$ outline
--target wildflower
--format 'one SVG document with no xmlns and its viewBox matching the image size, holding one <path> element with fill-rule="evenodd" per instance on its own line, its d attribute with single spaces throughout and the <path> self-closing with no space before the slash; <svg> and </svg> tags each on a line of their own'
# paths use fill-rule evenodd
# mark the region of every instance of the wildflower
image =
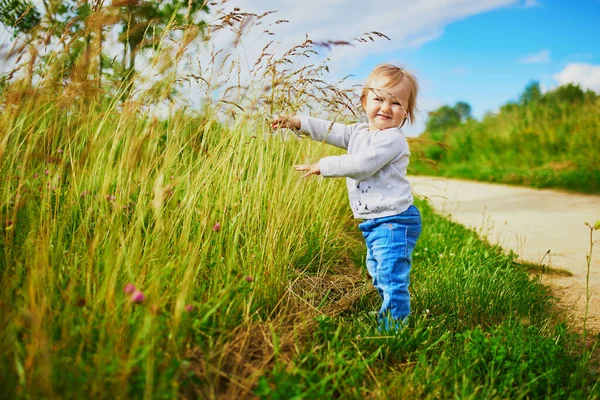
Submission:
<svg viewBox="0 0 600 400">
<path fill-rule="evenodd" d="M 124 287 L 124 289 L 123 289 L 125 294 L 131 294 L 136 290 L 135 286 L 131 283 L 127 283 Z"/>
<path fill-rule="evenodd" d="M 5 225 L 7 228 L 11 226 L 12 226 L 13 223 L 12 220 L 7 220 L 5 223 Z"/>
<path fill-rule="evenodd" d="M 106 195 L 105 197 L 108 202 L 114 202 L 112 201 L 116 200 L 116 196 L 112 195 Z"/>
<path fill-rule="evenodd" d="M 245 278 L 246 282 L 251 283 L 254 281 L 253 277 L 249 276 L 246 276 Z"/>
<path fill-rule="evenodd" d="M 187 304 L 185 307 L 185 311 L 188 312 L 188 313 L 193 311 L 194 310 L 194 306 L 191 304 Z"/>
<path fill-rule="evenodd" d="M 59 154 L 63 153 L 63 150 L 62 149 L 58 149 L 57 151 Z"/>
<path fill-rule="evenodd" d="M 49 175 L 50 172 L 49 169 L 46 169 L 45 171 L 45 175 Z"/>
<path fill-rule="evenodd" d="M 213 227 L 213 231 L 218 232 L 221 230 L 221 225 L 218 221 Z"/>
<path fill-rule="evenodd" d="M 33 176 L 34 179 L 38 178 L 39 175 L 36 173 L 34 173 Z"/>
<path fill-rule="evenodd" d="M 145 296 L 144 295 L 141 291 L 136 289 L 132 294 L 131 297 L 131 301 L 135 303 L 141 303 L 145 300 Z"/>
</svg>

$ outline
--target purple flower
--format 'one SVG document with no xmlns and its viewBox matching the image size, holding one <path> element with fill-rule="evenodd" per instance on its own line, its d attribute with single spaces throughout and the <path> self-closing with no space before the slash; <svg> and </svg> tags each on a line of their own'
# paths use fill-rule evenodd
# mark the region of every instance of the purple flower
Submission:
<svg viewBox="0 0 600 400">
<path fill-rule="evenodd" d="M 187 304 L 185 307 L 185 311 L 188 312 L 188 313 L 193 311 L 194 310 L 194 306 L 191 304 Z"/>
<path fill-rule="evenodd" d="M 123 291 L 124 291 L 125 294 L 131 294 L 136 290 L 135 286 L 131 283 L 127 283 L 124 287 Z"/>
<path fill-rule="evenodd" d="M 12 220 L 8 220 L 5 222 L 5 226 L 8 227 L 12 226 L 13 223 Z"/>
<path fill-rule="evenodd" d="M 39 175 L 36 173 L 34 173 L 33 176 L 34 180 L 36 177 L 37 179 Z"/>
<path fill-rule="evenodd" d="M 59 154 L 63 153 L 63 150 L 62 149 L 58 149 L 57 151 Z"/>
<path fill-rule="evenodd" d="M 218 221 L 213 227 L 213 231 L 218 232 L 221 230 L 221 225 Z"/>
<path fill-rule="evenodd" d="M 135 303 L 141 303 L 145 300 L 145 296 L 144 295 L 141 291 L 136 289 L 131 296 L 131 301 Z"/>
<path fill-rule="evenodd" d="M 246 276 L 245 278 L 246 282 L 251 283 L 254 281 L 253 277 L 249 276 Z"/>
<path fill-rule="evenodd" d="M 45 171 L 45 175 L 49 175 L 50 172 L 49 169 L 46 169 Z"/>
</svg>

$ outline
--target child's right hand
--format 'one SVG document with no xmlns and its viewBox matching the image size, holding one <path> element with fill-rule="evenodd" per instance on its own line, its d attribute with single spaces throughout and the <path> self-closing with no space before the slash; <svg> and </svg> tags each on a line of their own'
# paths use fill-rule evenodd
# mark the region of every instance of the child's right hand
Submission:
<svg viewBox="0 0 600 400">
<path fill-rule="evenodd" d="M 296 131 L 300 130 L 301 126 L 300 119 L 296 116 L 292 116 L 282 115 L 277 118 L 271 122 L 271 127 L 274 129 L 281 128 L 285 128 L 292 129 Z"/>
</svg>

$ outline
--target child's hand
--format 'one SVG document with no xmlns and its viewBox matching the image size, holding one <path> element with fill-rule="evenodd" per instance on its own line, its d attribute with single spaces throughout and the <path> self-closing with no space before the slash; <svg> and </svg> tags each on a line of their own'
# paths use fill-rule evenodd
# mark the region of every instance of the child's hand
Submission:
<svg viewBox="0 0 600 400">
<path fill-rule="evenodd" d="M 282 128 L 286 128 L 296 130 L 300 130 L 301 126 L 300 119 L 296 116 L 292 116 L 282 115 L 271 122 L 271 126 L 273 129 Z"/>
<path fill-rule="evenodd" d="M 294 168 L 298 171 L 306 171 L 306 173 L 301 178 L 305 178 L 311 175 L 320 175 L 321 172 L 319 163 L 318 162 L 314 164 L 309 164 L 295 165 Z"/>
</svg>

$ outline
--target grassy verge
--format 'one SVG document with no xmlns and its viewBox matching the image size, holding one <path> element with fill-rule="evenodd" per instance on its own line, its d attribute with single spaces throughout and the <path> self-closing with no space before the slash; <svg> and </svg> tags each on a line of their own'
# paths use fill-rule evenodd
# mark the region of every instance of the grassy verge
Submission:
<svg viewBox="0 0 600 400">
<path fill-rule="evenodd" d="M 507 103 L 496 113 L 490 113 L 480 120 L 456 117 L 452 123 L 443 119 L 448 116 L 433 114 L 428 122 L 428 129 L 415 144 L 414 149 L 425 156 L 413 157 L 412 173 L 424 175 L 435 175 L 544 188 L 554 188 L 586 193 L 600 193 L 600 159 L 595 145 L 600 139 L 600 118 L 597 110 L 600 104 L 600 95 L 588 90 L 584 93 L 579 87 L 571 85 L 561 86 L 542 95 L 538 89 L 537 96 L 525 95 L 535 89 L 535 85 L 527 88 L 519 103 Z M 444 106 L 437 111 L 450 113 L 454 110 Z"/>
<path fill-rule="evenodd" d="M 99 397 L 112 398 L 395 398 L 399 397 L 556 398 L 600 396 L 597 377 L 582 358 L 578 340 L 553 312 L 550 294 L 498 248 L 482 242 L 472 232 L 437 216 L 423 202 L 424 232 L 416 250 L 412 286 L 414 315 L 408 328 L 397 334 L 379 333 L 370 312 L 378 308 L 377 296 L 372 289 L 363 264 L 364 244 L 348 212 L 344 182 L 337 180 L 300 180 L 290 166 L 300 161 L 316 159 L 327 150 L 323 145 L 285 135 L 272 135 L 251 120 L 228 129 L 219 125 L 209 114 L 201 117 L 174 116 L 162 122 L 130 108 L 88 106 L 66 110 L 53 103 L 30 101 L 1 115 L 5 133 L 1 140 L 0 337 L 0 379 L 3 398 Z M 134 295 L 124 292 L 130 282 L 140 291 Z"/>
<path fill-rule="evenodd" d="M 430 165 L 421 165 L 415 168 L 415 172 L 422 175 L 443 176 L 451 178 L 457 178 L 487 182 L 542 188 L 549 188 L 560 189 L 574 192 L 595 194 L 600 192 L 600 170 L 592 168 L 586 165 L 572 166 L 574 165 L 562 166 L 551 163 L 547 165 L 531 167 L 532 168 L 506 165 L 492 165 L 488 162 L 460 162 L 455 164 L 447 165 L 440 164 L 434 167 Z"/>
</svg>

